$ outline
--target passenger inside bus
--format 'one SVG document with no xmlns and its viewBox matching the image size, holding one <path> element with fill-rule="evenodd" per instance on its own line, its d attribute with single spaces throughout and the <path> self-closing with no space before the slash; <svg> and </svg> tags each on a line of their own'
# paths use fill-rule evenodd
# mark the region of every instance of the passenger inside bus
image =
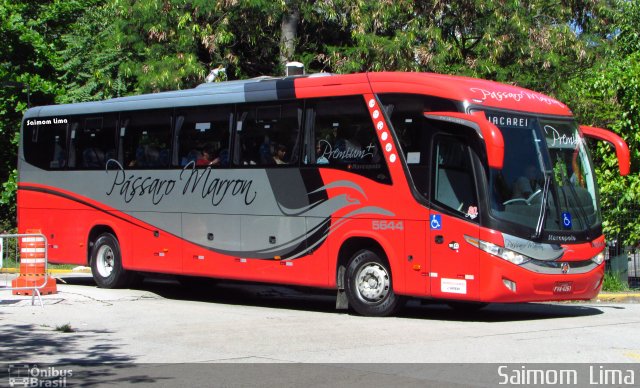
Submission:
<svg viewBox="0 0 640 388">
<path fill-rule="evenodd" d="M 61 145 L 59 140 L 59 136 L 56 136 L 55 139 L 54 151 L 53 155 L 53 159 L 50 164 L 50 168 L 61 168 L 65 167 L 66 163 L 65 152 L 65 148 Z"/>
<path fill-rule="evenodd" d="M 534 193 L 542 189 L 544 183 L 542 178 L 542 174 L 540 170 L 533 165 L 529 165 L 526 169 L 524 174 L 517 179 L 514 184 L 512 198 L 528 198 Z"/>
<path fill-rule="evenodd" d="M 192 149 L 185 155 L 181 158 L 180 164 L 182 167 L 186 166 L 190 163 L 196 163 L 202 156 L 200 151 L 196 149 Z"/>
<path fill-rule="evenodd" d="M 329 164 L 329 160 L 326 156 L 331 152 L 327 149 L 331 146 L 330 145 L 327 141 L 322 139 L 317 142 L 316 147 L 316 164 Z"/>
<path fill-rule="evenodd" d="M 166 167 L 169 163 L 169 153 L 168 149 L 151 144 L 141 144 L 136 148 L 135 159 L 131 161 L 128 165 L 138 167 Z"/>
<path fill-rule="evenodd" d="M 285 161 L 286 152 L 287 148 L 282 144 L 278 144 L 275 148 L 273 155 L 273 162 L 278 165 L 287 164 Z"/>
<path fill-rule="evenodd" d="M 226 165 L 227 158 L 228 152 L 226 149 L 216 149 L 212 146 L 207 146 L 202 150 L 200 158 L 196 162 L 196 166 L 217 166 Z"/>
<path fill-rule="evenodd" d="M 337 127 L 336 133 L 335 150 L 337 150 L 336 157 L 342 162 L 353 162 L 357 159 L 356 155 L 358 155 L 362 148 L 358 141 L 356 140 L 355 136 L 359 128 L 356 124 L 349 126 L 341 126 Z"/>
<path fill-rule="evenodd" d="M 269 136 L 265 135 L 262 143 L 260 144 L 259 151 L 260 164 L 263 165 L 273 164 L 274 160 L 273 161 L 275 151 L 274 146 L 270 140 Z"/>
<path fill-rule="evenodd" d="M 90 147 L 85 149 L 82 153 L 82 167 L 87 168 L 102 168 L 105 164 L 105 154 L 103 150 L 97 147 Z"/>
<path fill-rule="evenodd" d="M 212 159 L 213 152 L 206 148 L 204 148 L 200 151 L 196 151 L 198 152 L 198 157 L 196 161 L 196 166 L 207 166 L 212 164 L 213 158 Z"/>
</svg>

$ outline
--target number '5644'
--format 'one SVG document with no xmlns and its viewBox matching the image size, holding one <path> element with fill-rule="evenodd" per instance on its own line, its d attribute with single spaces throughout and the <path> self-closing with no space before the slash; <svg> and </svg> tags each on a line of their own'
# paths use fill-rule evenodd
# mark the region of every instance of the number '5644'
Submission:
<svg viewBox="0 0 640 388">
<path fill-rule="evenodd" d="M 389 221 L 379 220 L 375 220 L 373 221 L 372 222 L 372 229 L 375 230 L 403 230 L 404 228 L 403 221 Z"/>
</svg>

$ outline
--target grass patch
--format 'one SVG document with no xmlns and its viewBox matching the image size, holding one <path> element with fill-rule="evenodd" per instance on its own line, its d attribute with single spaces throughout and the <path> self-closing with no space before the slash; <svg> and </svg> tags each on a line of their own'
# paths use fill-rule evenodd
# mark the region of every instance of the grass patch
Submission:
<svg viewBox="0 0 640 388">
<path fill-rule="evenodd" d="M 75 332 L 75 329 L 69 324 L 71 323 L 67 323 L 59 326 L 56 326 L 54 330 L 57 331 L 64 333 L 70 333 Z"/>
<path fill-rule="evenodd" d="M 55 269 L 69 270 L 79 266 L 76 264 L 53 264 L 49 263 L 48 266 L 48 270 L 57 270 Z"/>
<path fill-rule="evenodd" d="M 2 268 L 12 268 L 17 269 L 20 267 L 19 262 L 13 257 L 4 257 L 2 261 Z M 48 263 L 47 270 L 70 270 L 78 266 L 77 264 L 56 264 Z"/>
<path fill-rule="evenodd" d="M 19 249 L 20 249 L 17 238 L 9 238 L 4 241 L 2 255 L 2 268 L 13 268 L 18 269 L 20 265 L 19 264 Z M 78 265 L 70 264 L 56 264 L 48 263 L 48 270 L 66 270 L 75 268 Z"/>
<path fill-rule="evenodd" d="M 603 283 L 602 290 L 608 292 L 616 292 L 629 291 L 628 283 L 621 281 L 618 274 L 610 272 L 605 272 Z"/>
</svg>

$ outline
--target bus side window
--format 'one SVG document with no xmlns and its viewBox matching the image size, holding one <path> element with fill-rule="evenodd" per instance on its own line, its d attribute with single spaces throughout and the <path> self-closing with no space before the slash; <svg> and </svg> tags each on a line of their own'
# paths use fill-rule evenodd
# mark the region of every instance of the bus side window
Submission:
<svg viewBox="0 0 640 388">
<path fill-rule="evenodd" d="M 106 114 L 103 116 L 81 116 L 71 125 L 70 138 L 70 146 L 69 167 L 83 169 L 104 169 L 109 159 L 116 159 L 116 138 L 117 114 Z"/>
<path fill-rule="evenodd" d="M 374 164 L 382 162 L 379 144 L 376 133 L 361 95 L 351 97 L 329 98 L 310 101 L 314 111 L 314 119 L 309 129 L 314 135 L 305 137 L 314 142 L 307 147 L 307 154 L 305 158 L 308 164 L 326 164 L 345 165 L 353 163 L 362 164 Z"/>
<path fill-rule="evenodd" d="M 125 167 L 132 168 L 164 168 L 169 167 L 171 159 L 171 134 L 172 114 L 172 110 L 152 110 L 148 111 L 140 111 L 132 112 L 124 119 L 129 121 L 122 140 L 124 143 L 123 147 Z"/>
<path fill-rule="evenodd" d="M 198 167 L 227 167 L 229 163 L 229 146 L 230 128 L 233 106 L 210 106 L 202 108 L 184 109 L 176 112 L 175 129 L 177 156 L 173 163 L 181 167 L 191 164 Z"/>
<path fill-rule="evenodd" d="M 374 126 L 362 96 L 356 96 L 316 99 L 307 101 L 310 109 L 305 138 L 308 143 L 305 148 L 304 162 L 309 165 L 328 166 L 344 169 L 369 177 L 381 182 L 389 182 L 389 175 Z"/>
<path fill-rule="evenodd" d="M 236 139 L 238 146 L 238 155 L 237 164 L 243 166 L 252 166 L 271 167 L 298 164 L 299 138 L 302 116 L 302 104 L 296 101 L 276 104 L 272 102 L 261 104 L 248 104 L 237 107 L 243 120 L 238 120 L 236 127 Z"/>
<path fill-rule="evenodd" d="M 57 170 L 66 168 L 68 160 L 68 137 L 69 119 L 60 117 L 46 117 L 42 118 L 34 118 L 26 120 L 24 127 L 24 154 L 27 162 L 39 168 L 50 170 Z"/>
<path fill-rule="evenodd" d="M 400 148 L 405 158 L 415 188 L 423 197 L 428 197 L 428 183 L 430 156 L 430 142 L 434 132 L 434 128 L 428 124 L 424 116 L 424 111 L 457 111 L 455 104 L 448 100 L 429 96 L 406 94 L 381 94 L 379 97 L 392 124 Z"/>
</svg>

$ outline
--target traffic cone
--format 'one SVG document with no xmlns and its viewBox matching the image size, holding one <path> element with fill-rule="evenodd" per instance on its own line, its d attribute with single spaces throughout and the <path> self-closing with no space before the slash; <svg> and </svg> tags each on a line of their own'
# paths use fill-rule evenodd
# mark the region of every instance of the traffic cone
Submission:
<svg viewBox="0 0 640 388">
<path fill-rule="evenodd" d="M 41 294 L 52 294 L 57 293 L 56 279 L 46 274 L 46 241 L 44 236 L 38 236 L 34 235 L 30 236 L 19 237 L 20 251 L 20 273 L 18 277 L 12 281 L 12 288 L 37 287 Z M 34 295 L 34 289 L 19 289 L 13 291 L 13 295 Z M 27 230 L 27 234 L 40 234 L 40 230 Z"/>
</svg>

